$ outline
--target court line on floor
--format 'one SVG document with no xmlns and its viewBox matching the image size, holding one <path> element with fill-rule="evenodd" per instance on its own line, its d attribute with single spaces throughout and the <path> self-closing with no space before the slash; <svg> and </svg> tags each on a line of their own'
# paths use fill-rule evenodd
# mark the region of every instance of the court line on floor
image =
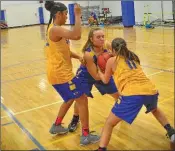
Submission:
<svg viewBox="0 0 175 151">
<path fill-rule="evenodd" d="M 167 46 L 174 47 L 174 45 L 169 44 L 155 43 L 148 42 L 134 41 L 125 41 L 128 43 L 132 43 L 136 42 L 134 43 L 147 44 L 151 44 L 156 45 Z"/>
<path fill-rule="evenodd" d="M 59 101 L 55 102 L 54 102 L 50 104 L 43 105 L 38 107 L 26 110 L 19 112 L 13 113 L 13 115 L 17 115 L 31 111 L 46 107 L 59 103 L 62 103 L 63 102 L 61 98 Z M 156 72 L 152 74 L 147 75 L 148 77 L 151 76 L 159 74 L 165 72 L 163 71 L 158 71 L 160 72 Z M 96 90 L 91 93 L 95 93 L 99 91 L 97 90 Z M 8 116 L 4 116 L 2 117 L 1 118 L 1 119 L 5 118 Z M 170 67 L 170 69 L 171 69 L 171 68 Z"/>
<path fill-rule="evenodd" d="M 1 84 L 4 84 L 17 81 L 27 79 L 29 79 L 33 77 L 38 76 L 45 74 L 46 74 L 46 72 L 42 72 L 44 73 L 34 74 L 35 75 L 25 77 L 12 80 L 10 80 L 2 81 Z"/>
<path fill-rule="evenodd" d="M 9 73 L 11 74 L 7 74 L 4 76 L 8 75 L 7 76 L 9 75 L 13 75 L 14 77 L 14 75 L 28 72 L 34 72 L 34 70 L 38 70 L 37 71 L 41 70 L 42 67 L 40 65 L 40 67 L 28 69 L 22 70 L 24 71 L 15 72 Z"/>
<path fill-rule="evenodd" d="M 162 70 L 161 71 L 150 74 L 146 74 L 146 76 L 149 76 L 147 77 L 155 75 L 162 73 L 167 71 Z M 170 70 L 175 68 L 173 66 L 172 68 L 166 69 L 164 70 Z"/>
<path fill-rule="evenodd" d="M 9 110 L 2 102 L 0 102 L 1 106 L 6 112 L 8 115 L 18 126 L 28 137 L 40 150 L 46 150 L 33 136 L 19 121 L 18 120 Z"/>
<path fill-rule="evenodd" d="M 7 68 L 19 65 L 27 63 L 37 62 L 43 60 L 47 60 L 45 58 L 42 58 L 38 59 L 32 60 L 20 62 L 15 64 L 9 65 L 2 67 L 2 69 L 7 69 Z M 170 46 L 174 47 L 174 45 L 165 44 L 157 43 L 144 42 L 138 41 L 126 41 L 129 43 L 135 43 L 133 42 L 138 43 L 149 44 L 162 45 L 166 46 Z"/>
<path fill-rule="evenodd" d="M 1 101 L 2 103 L 4 99 L 1 95 Z"/>
<path fill-rule="evenodd" d="M 166 71 L 160 71 L 158 72 L 157 72 L 150 74 L 146 75 L 149 76 L 147 77 L 159 74 L 164 72 Z M 173 68 L 170 68 L 166 70 L 171 70 Z"/>
<path fill-rule="evenodd" d="M 51 106 L 55 104 L 63 103 L 63 99 L 60 98 L 59 101 L 58 101 L 48 104 L 37 107 L 26 110 L 14 113 L 13 114 L 13 115 L 17 115 L 28 112 L 39 109 L 46 107 Z M 8 117 L 9 116 L 2 116 L 1 119 Z M 96 90 L 91 93 L 95 93 L 99 91 L 97 90 Z"/>
<path fill-rule="evenodd" d="M 8 122 L 8 123 L 1 124 L 1 126 L 6 126 L 12 124 L 14 124 L 13 120 L 12 122 Z"/>
<path fill-rule="evenodd" d="M 43 108 L 57 104 L 62 103 L 63 103 L 63 101 L 61 98 L 59 101 L 48 104 L 37 107 L 26 110 L 19 112 L 14 113 L 14 115 L 17 115 L 28 112 L 39 109 Z"/>
<path fill-rule="evenodd" d="M 12 80 L 10 80 L 2 81 L 1 84 L 4 84 L 17 81 L 27 79 L 29 79 L 33 77 L 38 76 L 45 74 L 46 74 L 46 72 L 42 72 L 44 73 L 41 73 L 30 76 L 25 77 Z M 174 71 L 171 71 L 171 69 L 175 69 L 173 68 L 175 67 L 167 69 L 162 69 L 148 66 L 142 66 L 145 67 L 155 69 L 160 70 L 164 72 L 168 72 L 175 73 Z M 75 69 L 75 68 L 74 67 L 74 69 Z M 161 72 L 160 71 L 160 73 L 161 73 Z"/>
<path fill-rule="evenodd" d="M 42 58 L 38 59 L 32 60 L 20 62 L 15 64 L 4 66 L 6 67 L 2 67 L 2 69 L 5 69 L 16 66 L 23 64 L 28 64 L 29 63 L 36 62 L 44 60 L 47 60 L 45 58 Z"/>
<path fill-rule="evenodd" d="M 142 65 L 140 66 L 153 69 L 160 70 L 166 72 L 168 72 L 175 73 L 175 71 L 170 70 L 170 69 L 174 69 L 174 67 L 173 67 L 169 69 L 164 69 L 153 67 L 146 65 Z"/>
<path fill-rule="evenodd" d="M 8 83 L 22 80 L 27 79 L 29 79 L 33 77 L 38 76 L 45 74 L 46 76 L 46 72 L 42 72 L 42 73 L 35 74 L 30 76 L 19 78 L 12 80 L 6 80 L 1 82 L 1 84 L 5 84 Z M 75 66 L 73 69 L 77 69 Z"/>
</svg>

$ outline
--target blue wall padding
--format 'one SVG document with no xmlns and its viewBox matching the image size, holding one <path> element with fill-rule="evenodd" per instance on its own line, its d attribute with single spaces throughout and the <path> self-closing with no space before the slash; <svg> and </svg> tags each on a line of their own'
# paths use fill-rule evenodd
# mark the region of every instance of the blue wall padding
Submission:
<svg viewBox="0 0 175 151">
<path fill-rule="evenodd" d="M 44 20 L 43 7 L 39 7 L 38 9 L 39 13 L 39 16 L 40 24 L 44 24 Z"/>
<path fill-rule="evenodd" d="M 135 14 L 134 5 L 134 1 L 130 0 L 130 1 L 123 0 L 121 1 L 122 13 L 122 19 L 123 25 L 127 27 L 132 26 L 136 25 L 135 24 Z"/>
</svg>

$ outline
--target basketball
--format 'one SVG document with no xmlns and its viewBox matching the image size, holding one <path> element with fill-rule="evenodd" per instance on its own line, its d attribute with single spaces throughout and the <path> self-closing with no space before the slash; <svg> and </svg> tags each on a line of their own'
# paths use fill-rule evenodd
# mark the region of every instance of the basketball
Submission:
<svg viewBox="0 0 175 151">
<path fill-rule="evenodd" d="M 97 60 L 97 64 L 101 70 L 102 71 L 104 72 L 106 67 L 107 60 L 111 57 L 112 57 L 112 53 L 111 55 L 109 52 L 106 52 L 102 53 L 102 54 L 98 56 Z"/>
</svg>

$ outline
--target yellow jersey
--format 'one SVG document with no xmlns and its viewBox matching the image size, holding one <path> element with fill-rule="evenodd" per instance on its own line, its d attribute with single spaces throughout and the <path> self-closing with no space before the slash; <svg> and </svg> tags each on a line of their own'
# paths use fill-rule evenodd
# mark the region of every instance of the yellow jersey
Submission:
<svg viewBox="0 0 175 151">
<path fill-rule="evenodd" d="M 126 62 L 124 58 L 125 57 L 119 56 L 116 60 L 116 69 L 114 73 L 114 80 L 118 89 L 119 93 L 124 96 L 137 95 L 153 95 L 157 93 L 157 91 L 154 84 L 147 78 L 141 67 L 137 62 L 128 60 Z"/>
<path fill-rule="evenodd" d="M 67 82 L 73 79 L 74 75 L 72 69 L 71 54 L 69 44 L 69 40 L 63 38 L 59 41 L 58 42 L 54 42 L 50 40 L 49 35 L 50 29 L 55 25 L 51 24 L 48 29 L 47 36 L 47 43 L 45 49 L 46 53 L 47 67 L 47 75 L 49 83 L 53 84 L 51 85 L 58 84 L 62 84 Z"/>
</svg>

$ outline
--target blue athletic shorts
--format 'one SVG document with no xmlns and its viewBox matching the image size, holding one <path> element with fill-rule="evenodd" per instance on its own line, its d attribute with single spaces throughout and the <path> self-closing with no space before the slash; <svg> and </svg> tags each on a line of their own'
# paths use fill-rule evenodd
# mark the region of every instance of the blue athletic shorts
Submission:
<svg viewBox="0 0 175 151">
<path fill-rule="evenodd" d="M 83 78 L 79 78 L 82 88 L 87 96 L 90 97 L 94 98 L 93 97 L 93 96 L 91 92 L 92 90 L 93 84 L 102 95 L 107 94 L 113 94 L 117 92 L 118 92 L 117 88 L 112 77 L 111 78 L 108 84 L 105 84 L 101 81 L 94 81 L 96 82 L 88 81 L 88 80 Z"/>
<path fill-rule="evenodd" d="M 133 122 L 143 105 L 146 107 L 147 111 L 144 113 L 148 113 L 154 109 L 158 108 L 157 107 L 158 97 L 158 93 L 154 95 L 144 95 L 126 96 L 122 96 L 118 99 L 120 99 L 120 103 L 116 102 L 112 109 L 112 113 L 114 114 L 118 117 L 130 124 Z"/>
<path fill-rule="evenodd" d="M 85 93 L 88 97 L 92 97 L 93 99 L 93 96 L 91 92 L 93 85 L 95 86 L 102 95 L 107 94 L 113 94 L 117 92 L 118 92 L 117 88 L 114 81 L 113 77 L 111 77 L 109 82 L 108 84 L 104 84 L 101 80 L 98 81 L 93 78 L 90 74 L 85 66 L 80 66 L 80 67 L 77 71 L 76 75 L 77 77 L 80 81 L 82 88 L 85 92 Z"/>
<path fill-rule="evenodd" d="M 58 93 L 59 93 L 62 98 L 63 98 L 64 102 L 68 102 L 70 100 L 78 98 L 84 94 L 85 94 L 85 92 L 82 86 L 81 85 L 80 80 L 76 77 L 75 77 L 70 81 L 68 82 L 63 84 L 59 84 L 53 85 L 53 86 Z"/>
</svg>

